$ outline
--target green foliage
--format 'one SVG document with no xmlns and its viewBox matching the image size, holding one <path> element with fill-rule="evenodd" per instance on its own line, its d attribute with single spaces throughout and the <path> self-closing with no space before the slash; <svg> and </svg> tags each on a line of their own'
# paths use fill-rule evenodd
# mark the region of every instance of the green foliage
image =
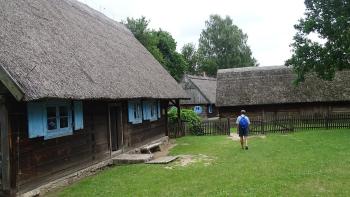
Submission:
<svg viewBox="0 0 350 197">
<path fill-rule="evenodd" d="M 195 135 L 199 135 L 203 134 L 203 133 L 200 127 L 201 119 L 193 110 L 187 109 L 181 109 L 180 114 L 182 123 L 183 122 L 187 122 L 189 127 L 189 130 Z M 176 107 L 172 107 L 168 112 L 168 114 L 169 122 L 176 123 L 178 120 L 177 113 L 177 109 Z"/>
<path fill-rule="evenodd" d="M 152 30 L 148 28 L 149 22 L 145 17 L 142 17 L 138 19 L 131 18 L 127 18 L 126 22 L 123 22 L 130 30 L 134 35 L 147 49 L 163 66 L 170 74 L 172 76 L 178 81 L 182 78 L 187 69 L 187 63 L 181 54 L 176 51 L 176 42 L 169 32 L 167 32 L 160 29 L 158 30 Z"/>
<path fill-rule="evenodd" d="M 160 29 L 161 30 L 155 31 L 152 32 L 157 36 L 158 40 L 157 48 L 159 49 L 163 56 L 164 61 L 163 65 L 174 78 L 178 81 L 182 78 L 185 72 L 187 67 L 187 63 L 181 54 L 176 51 L 176 42 L 169 32 L 167 32 Z"/>
<path fill-rule="evenodd" d="M 197 69 L 198 58 L 198 54 L 196 48 L 196 46 L 192 43 L 188 43 L 184 45 L 181 50 L 181 53 L 188 64 L 187 73 L 193 75 L 198 74 Z"/>
<path fill-rule="evenodd" d="M 293 54 L 291 58 L 286 61 L 286 65 L 292 66 L 297 76 L 296 83 L 300 82 L 304 80 L 307 73 L 316 73 L 318 77 L 327 80 L 332 80 L 336 70 L 349 69 L 350 67 L 350 0 L 305 0 L 306 11 L 305 12 L 305 18 L 299 20 L 299 23 L 294 27 L 298 31 L 294 37 L 294 41 L 291 46 L 293 47 Z M 317 35 L 321 41 L 316 41 L 310 38 L 310 35 Z"/>
<path fill-rule="evenodd" d="M 128 17 L 126 21 L 127 22 L 123 22 L 134 35 L 141 43 L 162 65 L 164 61 L 162 53 L 161 52 L 158 48 L 157 46 L 159 41 L 158 37 L 153 32 L 148 29 L 148 26 L 150 21 L 148 20 L 144 17 L 142 17 L 138 19 L 130 18 Z"/>
<path fill-rule="evenodd" d="M 252 57 L 252 53 L 250 48 L 247 44 L 248 36 L 242 32 L 243 31 L 233 24 L 231 17 L 222 18 L 218 15 L 211 15 L 208 21 L 206 21 L 206 29 L 202 30 L 199 41 L 199 46 L 198 50 L 200 70 L 206 73 L 211 76 L 215 76 L 218 69 L 233 68 L 239 67 L 256 66 L 257 64 L 256 60 Z"/>
</svg>

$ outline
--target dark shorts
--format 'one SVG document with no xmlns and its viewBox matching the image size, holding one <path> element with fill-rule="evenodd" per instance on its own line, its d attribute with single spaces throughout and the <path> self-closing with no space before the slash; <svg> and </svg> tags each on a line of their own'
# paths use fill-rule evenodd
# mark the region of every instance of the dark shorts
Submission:
<svg viewBox="0 0 350 197">
<path fill-rule="evenodd" d="M 248 130 L 250 129 L 246 128 L 246 129 L 239 128 L 239 137 L 243 137 L 244 135 L 244 137 L 248 136 Z"/>
</svg>

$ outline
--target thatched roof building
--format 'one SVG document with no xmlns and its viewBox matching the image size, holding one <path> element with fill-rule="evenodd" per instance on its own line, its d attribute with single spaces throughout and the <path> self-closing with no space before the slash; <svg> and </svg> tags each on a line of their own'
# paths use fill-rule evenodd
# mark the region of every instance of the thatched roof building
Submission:
<svg viewBox="0 0 350 197">
<path fill-rule="evenodd" d="M 39 191 L 48 191 L 54 186 L 63 184 L 76 175 L 79 170 L 101 168 L 112 163 L 116 155 L 130 151 L 150 143 L 167 141 L 169 134 L 167 112 L 170 101 L 179 107 L 180 99 L 187 97 L 185 91 L 142 45 L 127 28 L 83 4 L 75 0 L 0 0 L 0 153 L 1 157 L 0 174 L 0 194 L 26 196 L 35 194 Z M 57 180 L 59 184 L 45 184 Z M 33 191 L 37 187 L 42 188 Z"/>
<path fill-rule="evenodd" d="M 217 106 L 225 107 L 232 106 L 244 106 L 255 105 L 278 104 L 304 103 L 327 102 L 333 102 L 350 101 L 350 71 L 337 72 L 334 81 L 324 81 L 312 76 L 307 76 L 306 81 L 295 87 L 292 83 L 296 76 L 289 67 L 281 66 L 272 66 L 270 67 L 252 67 L 228 69 L 219 70 L 217 76 Z"/>
<path fill-rule="evenodd" d="M 186 94 L 177 83 L 146 49 L 142 46 L 128 29 L 98 12 L 74 0 L 54 0 L 24 1 L 13 0 L 9 1 L 0 1 L 0 73 L 2 81 L 11 92 L 16 95 L 16 99 L 27 101 L 46 98 L 86 99 L 112 99 L 151 98 L 167 99 L 176 98 L 185 98 Z"/>
<path fill-rule="evenodd" d="M 181 104 L 215 104 L 216 102 L 216 78 L 207 77 L 201 76 L 185 75 L 182 81 L 181 80 L 181 84 L 183 88 L 186 92 L 190 100 L 185 100 L 181 101 Z"/>
</svg>

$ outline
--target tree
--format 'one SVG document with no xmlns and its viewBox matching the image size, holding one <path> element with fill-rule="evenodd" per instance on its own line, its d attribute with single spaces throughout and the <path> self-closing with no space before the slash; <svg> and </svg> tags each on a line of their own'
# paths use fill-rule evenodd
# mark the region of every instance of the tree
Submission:
<svg viewBox="0 0 350 197">
<path fill-rule="evenodd" d="M 158 31 L 149 29 L 148 26 L 150 21 L 145 18 L 146 17 L 142 17 L 138 19 L 131 18 L 127 18 L 126 22 L 123 22 L 129 29 L 134 35 L 143 45 L 162 65 L 178 82 L 181 79 L 187 68 L 187 63 L 180 53 L 176 52 L 176 42 L 169 32 L 167 32 L 160 29 Z"/>
<path fill-rule="evenodd" d="M 186 71 L 187 65 L 187 63 L 181 54 L 176 51 L 176 43 L 175 39 L 171 36 L 171 34 L 167 32 L 160 29 L 161 30 L 155 31 L 152 32 L 157 35 L 158 41 L 157 48 L 159 49 L 163 56 L 164 61 L 163 65 L 174 78 L 178 81 L 180 81 Z"/>
<path fill-rule="evenodd" d="M 320 78 L 326 80 L 332 80 L 337 70 L 350 69 L 350 0 L 305 0 L 306 11 L 305 12 L 305 18 L 299 20 L 298 24 L 294 26 L 297 32 L 291 45 L 293 49 L 293 56 L 285 62 L 287 66 L 293 66 L 293 70 L 297 75 L 296 83 L 300 82 L 304 80 L 307 73 L 315 73 Z M 317 35 L 319 39 L 317 40 L 311 38 L 310 35 Z"/>
<path fill-rule="evenodd" d="M 197 68 L 198 58 L 198 54 L 195 45 L 192 43 L 188 43 L 184 45 L 181 50 L 181 53 L 188 65 L 187 69 L 187 73 L 190 74 L 197 74 Z"/>
<path fill-rule="evenodd" d="M 208 21 L 205 21 L 206 27 L 201 33 L 199 41 L 199 47 L 198 49 L 200 70 L 207 73 L 208 75 L 215 76 L 218 69 L 241 67 L 253 66 L 257 66 L 256 60 L 252 57 L 252 53 L 250 48 L 247 44 L 248 36 L 242 32 L 243 31 L 233 24 L 231 17 L 222 18 L 218 15 L 211 15 Z"/>
<path fill-rule="evenodd" d="M 148 20 L 143 16 L 142 17 L 138 19 L 130 18 L 128 16 L 127 20 L 122 22 L 133 34 L 135 37 L 155 58 L 156 59 L 162 64 L 164 63 L 163 56 L 158 48 L 157 49 L 158 40 L 157 36 L 152 33 L 152 32 L 148 27 L 150 21 Z"/>
</svg>

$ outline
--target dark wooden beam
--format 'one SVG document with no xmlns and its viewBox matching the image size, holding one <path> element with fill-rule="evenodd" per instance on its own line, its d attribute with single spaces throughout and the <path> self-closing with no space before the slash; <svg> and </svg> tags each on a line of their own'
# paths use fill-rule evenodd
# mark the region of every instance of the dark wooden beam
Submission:
<svg viewBox="0 0 350 197">
<path fill-rule="evenodd" d="M 0 65 L 0 80 L 3 84 L 11 93 L 16 99 L 17 101 L 21 101 L 24 96 L 24 94 L 22 90 L 19 85 L 4 68 Z"/>
<path fill-rule="evenodd" d="M 162 110 L 162 111 L 165 110 L 165 120 L 166 124 L 165 133 L 166 136 L 169 136 L 169 132 L 168 128 L 169 124 L 168 126 L 169 122 L 168 121 L 168 114 L 167 110 L 169 106 L 169 102 L 167 102 L 165 106 Z"/>
<path fill-rule="evenodd" d="M 175 100 L 170 100 L 170 103 L 173 104 L 169 106 L 176 106 L 176 100 L 174 101 Z"/>
<path fill-rule="evenodd" d="M 0 97 L 0 120 L 1 144 L 2 164 L 1 162 L 2 168 L 2 189 L 6 191 L 10 191 L 11 188 L 10 183 L 10 158 L 9 137 L 8 116 L 7 108 L 6 110 L 5 102 L 4 98 Z"/>
<path fill-rule="evenodd" d="M 176 104 L 177 110 L 178 124 L 179 128 L 181 128 L 181 115 L 180 100 L 178 99 L 177 98 L 175 102 Z"/>
</svg>

